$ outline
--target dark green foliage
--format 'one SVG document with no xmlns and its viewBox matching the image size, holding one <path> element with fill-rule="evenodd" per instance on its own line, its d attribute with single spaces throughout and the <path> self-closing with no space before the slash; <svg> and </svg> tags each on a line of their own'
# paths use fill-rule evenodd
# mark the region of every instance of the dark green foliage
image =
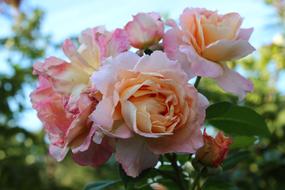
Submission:
<svg viewBox="0 0 285 190">
<path fill-rule="evenodd" d="M 248 107 L 240 106 L 226 102 L 220 102 L 212 105 L 208 107 L 206 114 L 206 121 L 217 128 L 233 136 L 237 135 L 252 136 L 269 136 L 270 134 L 267 127 L 266 123 L 262 117 L 252 109 Z"/>
<path fill-rule="evenodd" d="M 120 182 L 122 181 L 120 180 L 113 181 L 109 180 L 104 180 L 106 181 L 98 181 L 94 183 L 90 184 L 88 184 L 85 188 L 85 190 L 101 190 L 113 187 L 115 185 Z"/>
</svg>

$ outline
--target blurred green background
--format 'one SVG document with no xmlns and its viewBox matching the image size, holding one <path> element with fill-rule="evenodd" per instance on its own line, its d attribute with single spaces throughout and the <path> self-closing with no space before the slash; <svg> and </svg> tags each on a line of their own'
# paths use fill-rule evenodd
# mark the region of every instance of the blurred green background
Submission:
<svg viewBox="0 0 285 190">
<path fill-rule="evenodd" d="M 62 163 L 58 163 L 49 156 L 47 149 L 48 143 L 44 133 L 40 128 L 39 121 L 35 119 L 35 114 L 30 105 L 28 95 L 36 85 L 35 78 L 32 74 L 32 64 L 38 60 L 42 60 L 47 56 L 53 54 L 60 55 L 60 45 L 63 39 L 59 37 L 54 38 L 53 34 L 47 29 L 49 25 L 43 31 L 43 26 L 46 21 L 45 17 L 50 9 L 46 10 L 34 1 L 8 0 L 0 1 L 0 114 L 0 190 L 37 190 L 62 189 L 75 190 L 82 189 L 88 182 L 105 179 L 114 179 L 118 178 L 116 163 L 112 159 L 105 165 L 97 169 L 77 166 L 71 159 L 66 158 Z M 273 31 L 278 34 L 271 38 L 266 35 L 257 36 L 255 40 L 258 45 L 257 53 L 240 61 L 231 64 L 253 80 L 255 87 L 255 91 L 247 96 L 246 100 L 242 104 L 252 107 L 264 117 L 268 123 L 271 134 L 270 138 L 259 139 L 254 145 L 250 146 L 240 154 L 236 154 L 242 150 L 232 149 L 228 157 L 238 155 L 236 162 L 228 164 L 227 170 L 222 174 L 214 177 L 220 180 L 226 181 L 233 185 L 230 189 L 256 190 L 261 189 L 280 190 L 285 189 L 285 92 L 285 0 L 268 0 L 260 2 L 264 5 L 263 10 L 272 10 L 273 13 L 266 18 L 260 18 L 259 22 L 267 23 L 265 30 L 269 33 Z M 202 79 L 200 90 L 213 102 L 224 100 L 237 102 L 236 98 L 222 92 L 210 81 Z M 254 13 L 254 0 L 241 1 L 242 6 Z M 61 34 L 66 37 L 78 36 L 77 31 L 70 31 Z M 60 27 L 63 21 L 68 22 L 73 25 L 72 20 L 62 19 L 57 15 L 59 23 L 53 26 Z M 56 5 L 57 1 L 52 1 L 60 11 L 66 11 L 63 3 Z M 208 1 L 219 10 L 219 0 Z M 78 31 L 82 30 L 80 20 L 76 20 Z M 84 7 L 79 10 L 73 14 L 80 14 L 84 11 Z M 169 16 L 167 9 L 162 14 Z M 246 19 L 254 15 L 246 15 Z M 97 1 L 92 1 L 95 6 Z M 236 7 L 231 7 L 232 11 Z M 252 26 L 255 26 L 253 21 Z"/>
</svg>

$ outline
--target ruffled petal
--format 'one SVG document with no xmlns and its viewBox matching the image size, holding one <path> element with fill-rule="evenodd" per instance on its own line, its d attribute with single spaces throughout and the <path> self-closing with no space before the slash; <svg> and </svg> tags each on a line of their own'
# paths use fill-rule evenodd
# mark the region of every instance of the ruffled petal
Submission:
<svg viewBox="0 0 285 190">
<path fill-rule="evenodd" d="M 77 66 L 66 62 L 62 60 L 55 57 L 50 57 L 46 59 L 44 63 L 37 62 L 34 66 L 34 73 L 43 76 L 48 79 L 51 83 L 55 91 L 62 94 L 67 96 L 71 95 L 74 91 L 85 88 L 85 87 L 88 83 L 89 79 L 89 77 L 82 69 Z"/>
<path fill-rule="evenodd" d="M 233 93 L 234 94 L 238 96 L 241 101 L 244 98 L 248 92 L 252 92 L 253 90 L 253 86 L 252 82 L 248 80 L 242 76 L 238 73 L 230 69 L 226 66 L 224 66 L 224 73 L 222 76 L 215 78 L 219 86 L 227 92 Z"/>
<path fill-rule="evenodd" d="M 158 160 L 158 155 L 153 154 L 148 148 L 147 144 L 146 144 L 142 138 L 138 137 L 122 140 L 120 138 L 116 143 L 116 159 L 122 166 L 127 175 L 134 177 L 137 177 L 141 171 L 155 166 Z"/>
<path fill-rule="evenodd" d="M 89 150 L 83 151 L 85 152 L 80 152 L 73 154 L 72 153 L 72 157 L 79 165 L 86 166 L 90 166 L 97 167 L 103 164 L 109 159 L 113 152 L 113 150 L 111 146 L 109 144 L 107 139 L 103 139 L 103 141 L 99 144 L 91 143 L 88 149 Z"/>
<path fill-rule="evenodd" d="M 182 43 L 181 36 L 179 35 L 180 33 L 178 29 L 170 29 L 164 34 L 163 39 L 163 45 L 164 51 L 170 59 L 175 59 L 177 58 L 178 48 L 181 43 Z"/>
<path fill-rule="evenodd" d="M 69 58 L 72 63 L 72 66 L 76 67 L 74 66 L 80 67 L 80 71 L 81 70 L 89 74 L 91 74 L 96 68 L 89 64 L 88 65 L 88 60 L 85 60 L 83 56 L 77 51 L 76 47 L 70 39 L 66 39 L 63 44 L 62 49 L 65 55 Z"/>
<path fill-rule="evenodd" d="M 251 46 L 249 42 L 244 40 L 234 40 L 236 41 L 230 40 L 219 40 L 214 43 L 209 45 L 202 53 L 202 56 L 210 60 L 218 62 L 229 61 L 239 59 L 248 55 L 254 51 L 255 51 L 255 47 Z"/>
<path fill-rule="evenodd" d="M 58 161 L 62 161 L 65 157 L 67 154 L 69 149 L 66 147 L 61 147 L 51 144 L 49 146 L 49 154 Z"/>
<path fill-rule="evenodd" d="M 247 28 L 245 29 L 240 29 L 240 30 L 237 37 L 238 40 L 243 40 L 248 41 L 250 39 L 251 35 L 253 32 L 254 28 Z"/>
<path fill-rule="evenodd" d="M 156 154 L 161 154 L 172 153 L 176 152 L 177 153 L 195 153 L 203 144 L 202 131 L 201 133 L 200 128 L 196 129 L 189 128 L 191 127 L 189 126 L 185 126 L 185 127 L 176 131 L 173 135 L 161 137 L 158 139 L 147 139 L 148 147 L 149 145 L 150 150 Z"/>
<path fill-rule="evenodd" d="M 147 56 L 142 57 L 135 67 L 133 71 L 146 72 L 154 72 L 159 73 L 165 76 L 166 77 L 168 77 L 168 75 L 172 75 L 169 78 L 175 79 L 177 81 L 187 81 L 187 77 L 184 72 L 181 68 L 177 61 L 173 61 L 168 58 L 165 53 L 164 53 L 160 51 L 154 51 L 151 56 L 145 55 Z"/>
<path fill-rule="evenodd" d="M 117 80 L 118 74 L 120 71 L 125 70 L 132 69 L 138 61 L 140 57 L 136 54 L 131 52 L 126 52 L 120 54 L 114 58 L 109 60 L 108 59 L 103 63 L 103 67 L 92 75 L 92 83 L 96 88 L 98 90 L 105 96 L 109 96 L 113 93 L 114 89 L 109 87 L 115 86 L 114 85 L 114 84 Z M 109 62 L 112 61 L 112 63 Z"/>
<path fill-rule="evenodd" d="M 115 105 L 113 105 L 113 102 L 111 98 L 107 97 L 105 97 L 98 103 L 94 112 L 90 115 L 90 119 L 95 123 L 101 126 L 107 130 L 108 131 L 110 131 L 112 127 L 113 123 L 113 114 Z"/>
<path fill-rule="evenodd" d="M 192 71 L 195 75 L 205 77 L 217 77 L 221 75 L 222 75 L 223 71 L 222 67 L 217 63 L 210 61 L 202 57 L 196 53 L 195 49 L 191 46 L 182 45 L 181 47 L 180 45 L 180 51 L 184 53 L 187 57 L 189 62 L 190 65 L 191 63 L 191 73 Z"/>
<path fill-rule="evenodd" d="M 111 38 L 107 46 L 106 51 L 106 57 L 113 56 L 115 56 L 119 54 L 120 53 L 127 51 L 130 47 L 128 40 L 128 38 L 127 34 L 124 30 L 120 29 L 116 29 L 112 34 Z"/>
</svg>

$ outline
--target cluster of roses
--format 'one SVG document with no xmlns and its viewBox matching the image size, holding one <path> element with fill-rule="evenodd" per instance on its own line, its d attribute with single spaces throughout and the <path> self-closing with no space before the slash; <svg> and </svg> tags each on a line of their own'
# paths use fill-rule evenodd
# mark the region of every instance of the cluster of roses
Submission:
<svg viewBox="0 0 285 190">
<path fill-rule="evenodd" d="M 201 129 L 205 118 L 205 110 L 208 105 L 207 99 L 197 91 L 197 89 L 187 82 L 195 76 L 213 78 L 222 89 L 236 95 L 241 99 L 249 92 L 253 90 L 252 83 L 228 67 L 224 62 L 241 58 L 255 51 L 248 41 L 253 29 L 241 29 L 242 19 L 237 13 L 232 13 L 220 15 L 216 12 L 203 9 L 186 8 L 181 15 L 179 25 L 173 20 L 163 21 L 158 13 L 139 13 L 122 29 L 117 29 L 111 32 L 100 26 L 83 31 L 79 39 L 79 47 L 75 46 L 71 40 L 66 40 L 63 45 L 63 50 L 69 61 L 62 60 L 55 57 L 49 57 L 43 63 L 39 62 L 34 65 L 34 73 L 39 76 L 39 85 L 36 90 L 32 92 L 31 99 L 34 109 L 36 109 L 50 140 L 49 152 L 56 160 L 61 161 L 71 149 L 72 157 L 78 164 L 96 166 L 103 164 L 114 153 L 117 160 L 128 175 L 135 177 L 144 169 L 155 166 L 160 155 L 168 153 L 194 153 L 205 144 L 207 149 L 215 142 L 215 147 L 223 149 L 223 153 L 208 159 L 215 159 L 217 165 L 224 154 L 230 141 L 221 134 L 215 139 L 204 133 L 204 140 Z"/>
</svg>

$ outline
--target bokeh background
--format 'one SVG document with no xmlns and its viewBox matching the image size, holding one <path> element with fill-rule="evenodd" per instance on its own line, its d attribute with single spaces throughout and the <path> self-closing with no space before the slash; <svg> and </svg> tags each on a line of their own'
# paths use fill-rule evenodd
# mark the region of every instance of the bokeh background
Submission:
<svg viewBox="0 0 285 190">
<path fill-rule="evenodd" d="M 92 181 L 118 178 L 117 166 L 112 158 L 106 165 L 97 169 L 77 166 L 71 159 L 66 158 L 62 163 L 58 163 L 49 156 L 47 151 L 48 141 L 41 129 L 41 124 L 31 106 L 29 99 L 29 94 L 36 86 L 36 81 L 32 73 L 32 64 L 48 56 L 53 55 L 64 58 L 60 46 L 64 39 L 69 38 L 75 39 L 83 29 L 100 25 L 104 25 L 111 30 L 117 27 L 123 27 L 126 22 L 130 20 L 132 15 L 142 11 L 146 12 L 153 11 L 161 13 L 164 18 L 172 18 L 177 19 L 185 7 L 203 7 L 225 13 L 233 11 L 238 12 L 244 17 L 243 27 L 255 27 L 251 42 L 257 50 L 254 54 L 240 61 L 231 63 L 231 65 L 253 80 L 255 87 L 255 91 L 247 96 L 246 100 L 242 104 L 252 107 L 265 117 L 268 123 L 271 134 L 270 138 L 259 139 L 255 144 L 242 150 L 237 146 L 233 147 L 229 155 L 236 158 L 235 162 L 227 164 L 227 169 L 223 175 L 216 176 L 218 180 L 227 182 L 227 186 L 220 187 L 220 189 L 249 190 L 257 190 L 261 189 L 280 190 L 285 189 L 285 57 L 285 0 L 241 0 L 237 1 L 221 0 L 148 0 L 139 1 L 129 0 L 50 0 L 46 1 L 32 0 L 0 0 L 0 190 L 44 190 L 57 189 L 76 190 L 83 189 L 85 185 Z M 201 90 L 214 102 L 224 100 L 237 102 L 236 98 L 222 92 L 210 81 L 202 79 Z M 245 143 L 251 140 L 245 139 Z"/>
</svg>

